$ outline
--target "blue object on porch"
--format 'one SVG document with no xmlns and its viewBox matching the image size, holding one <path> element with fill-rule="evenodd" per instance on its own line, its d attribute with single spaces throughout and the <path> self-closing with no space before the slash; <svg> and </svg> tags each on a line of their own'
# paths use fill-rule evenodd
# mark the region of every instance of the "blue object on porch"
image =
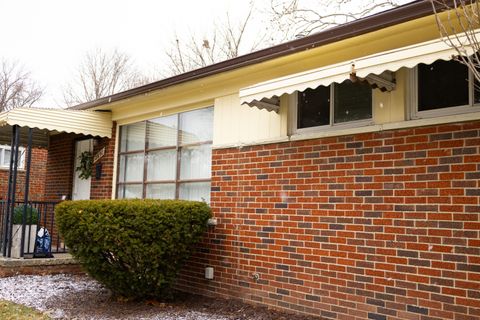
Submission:
<svg viewBox="0 0 480 320">
<path fill-rule="evenodd" d="M 38 231 L 37 233 L 35 245 L 35 250 L 34 257 L 43 257 L 52 258 L 53 256 L 51 252 L 51 237 L 48 231 L 45 227 L 41 227 Z"/>
</svg>

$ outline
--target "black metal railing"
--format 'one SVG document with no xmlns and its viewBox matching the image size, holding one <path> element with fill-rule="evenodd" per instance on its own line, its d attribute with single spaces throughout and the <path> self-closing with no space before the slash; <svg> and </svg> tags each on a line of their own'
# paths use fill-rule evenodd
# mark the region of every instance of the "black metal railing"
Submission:
<svg viewBox="0 0 480 320">
<path fill-rule="evenodd" d="M 46 201 L 30 201 L 26 204 L 34 208 L 38 211 L 38 223 L 33 225 L 26 224 L 25 226 L 23 254 L 20 254 L 21 248 L 12 248 L 14 238 L 19 233 L 23 233 L 22 228 L 16 227 L 17 228 L 11 227 L 11 235 L 8 231 L 10 226 L 6 226 L 7 201 L 0 199 L 0 248 L 9 248 L 9 246 L 13 256 L 22 256 L 27 257 L 32 256 L 35 252 L 35 238 L 38 231 L 42 226 L 47 229 L 51 237 L 51 253 L 63 253 L 67 252 L 67 249 L 55 223 L 54 208 L 60 202 Z M 25 203 L 22 201 L 17 201 L 14 207 L 21 206 Z M 2 252 L 5 257 L 7 255 Z M 3 245 L 6 241 L 6 246 Z M 7 230 L 7 236 L 5 233 Z"/>
</svg>

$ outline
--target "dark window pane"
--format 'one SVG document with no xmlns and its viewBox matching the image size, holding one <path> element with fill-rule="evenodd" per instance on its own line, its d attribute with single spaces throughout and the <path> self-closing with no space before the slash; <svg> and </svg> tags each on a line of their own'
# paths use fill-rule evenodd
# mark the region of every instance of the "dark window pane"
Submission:
<svg viewBox="0 0 480 320">
<path fill-rule="evenodd" d="M 418 67 L 418 111 L 432 110 L 450 107 L 469 105 L 468 79 L 468 71 L 467 67 L 455 61 L 447 61 L 439 60 L 430 65 L 420 64 Z"/>
<path fill-rule="evenodd" d="M 321 86 L 315 89 L 307 89 L 304 91 L 298 93 L 298 115 L 297 128 L 305 128 L 326 125 L 330 124 L 330 87 Z"/>
<path fill-rule="evenodd" d="M 367 82 L 356 82 L 354 83 L 348 80 L 340 84 L 336 84 L 334 88 L 334 122 L 337 123 L 367 119 L 372 118 L 372 90 L 370 86 Z"/>
</svg>

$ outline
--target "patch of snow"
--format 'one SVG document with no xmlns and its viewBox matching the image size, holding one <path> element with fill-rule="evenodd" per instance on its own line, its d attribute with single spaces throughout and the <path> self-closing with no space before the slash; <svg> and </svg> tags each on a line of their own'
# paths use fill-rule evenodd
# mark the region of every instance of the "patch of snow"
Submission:
<svg viewBox="0 0 480 320">
<path fill-rule="evenodd" d="M 6 300 L 32 307 L 41 311 L 46 311 L 45 304 L 48 300 L 56 296 L 61 296 L 66 292 L 80 292 L 86 290 L 98 290 L 102 288 L 101 285 L 94 281 L 86 278 L 76 278 L 66 275 L 57 275 L 35 276 L 20 275 L 12 277 L 0 278 L 0 299 Z"/>
<path fill-rule="evenodd" d="M 89 292 L 96 291 L 105 291 L 106 289 L 97 282 L 89 278 L 70 275 L 52 275 L 38 276 L 20 275 L 15 277 L 0 278 L 0 299 L 9 301 L 31 307 L 47 314 L 54 319 L 63 319 L 68 318 L 68 311 L 61 308 L 62 304 L 59 304 L 60 307 L 55 307 L 55 301 L 59 301 L 64 297 L 68 295 L 74 295 L 78 298 L 78 302 L 82 303 L 82 296 Z M 158 314 L 145 316 L 138 314 L 133 318 L 128 316 L 124 319 L 165 320 L 226 320 L 227 318 L 217 315 L 203 313 L 195 311 L 186 310 L 178 314 L 179 313 L 171 314 L 162 314 L 162 311 Z M 89 315 L 75 314 L 74 319 L 116 319 L 109 316 L 97 315 Z"/>
</svg>

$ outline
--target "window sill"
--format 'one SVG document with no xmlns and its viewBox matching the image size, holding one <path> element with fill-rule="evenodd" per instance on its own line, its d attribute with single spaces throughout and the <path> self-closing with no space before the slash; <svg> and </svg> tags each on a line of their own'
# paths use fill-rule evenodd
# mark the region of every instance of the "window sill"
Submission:
<svg viewBox="0 0 480 320">
<path fill-rule="evenodd" d="M 390 130 L 411 128 L 442 124 L 480 120 L 480 112 L 474 112 L 474 113 L 451 115 L 432 118 L 427 118 L 381 124 L 372 125 L 363 127 L 349 128 L 338 130 L 334 130 L 305 134 L 296 134 L 291 136 L 290 140 L 294 141 L 326 137 L 342 136 L 347 135 L 363 133 L 376 132 Z"/>
<path fill-rule="evenodd" d="M 464 114 L 469 114 L 476 113 L 480 112 L 480 106 L 477 104 L 473 106 L 468 105 L 464 106 L 453 107 L 423 111 L 413 111 L 411 119 L 413 120 L 433 118 L 452 116 Z"/>
</svg>

